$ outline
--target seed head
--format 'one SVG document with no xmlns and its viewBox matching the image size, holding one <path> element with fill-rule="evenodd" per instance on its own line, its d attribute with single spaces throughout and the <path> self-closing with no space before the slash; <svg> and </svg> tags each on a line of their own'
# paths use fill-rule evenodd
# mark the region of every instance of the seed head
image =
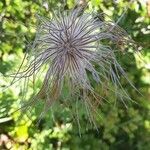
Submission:
<svg viewBox="0 0 150 150">
<path fill-rule="evenodd" d="M 45 76 L 43 80 L 43 83 L 39 90 L 34 97 L 34 101 L 38 99 L 46 99 L 46 108 L 49 108 L 53 102 L 59 99 L 63 101 L 63 99 L 72 99 L 76 97 L 75 101 L 79 101 L 85 104 L 85 107 L 94 113 L 96 113 L 96 110 L 103 101 L 101 100 L 106 100 L 105 95 L 106 91 L 109 91 L 121 99 L 123 98 L 129 98 L 125 91 L 123 89 L 119 81 L 120 76 L 127 78 L 123 70 L 119 64 L 116 59 L 116 50 L 114 50 L 109 46 L 121 42 L 123 46 L 130 44 L 132 40 L 130 38 L 127 33 L 123 30 L 116 24 L 110 21 L 103 21 L 101 17 L 86 13 L 81 12 L 80 8 L 72 11 L 66 11 L 58 14 L 54 14 L 52 18 L 47 18 L 39 17 L 40 22 L 35 39 L 32 50 L 30 54 L 32 56 L 29 62 L 27 69 L 22 72 L 17 73 L 15 77 L 24 78 L 29 78 L 32 76 L 37 76 L 43 66 L 47 66 L 45 70 Z M 64 89 L 67 89 L 67 95 L 64 94 Z M 105 42 L 108 45 L 104 45 Z M 65 101 L 62 103 L 67 103 Z"/>
</svg>

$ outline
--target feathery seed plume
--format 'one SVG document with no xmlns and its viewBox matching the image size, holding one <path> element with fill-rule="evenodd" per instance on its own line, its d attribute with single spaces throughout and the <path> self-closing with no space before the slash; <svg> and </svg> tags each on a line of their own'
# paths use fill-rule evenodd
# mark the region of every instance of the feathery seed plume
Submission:
<svg viewBox="0 0 150 150">
<path fill-rule="evenodd" d="M 45 76 L 43 80 L 43 83 L 39 90 L 34 97 L 34 102 L 40 99 L 46 99 L 46 110 L 51 106 L 53 102 L 59 99 L 71 99 L 76 96 L 76 101 L 82 101 L 88 109 L 95 113 L 97 108 L 101 105 L 106 98 L 104 97 L 104 93 L 100 93 L 99 89 L 97 90 L 93 84 L 94 83 L 99 88 L 106 89 L 115 94 L 123 101 L 124 98 L 130 99 L 126 92 L 123 89 L 119 80 L 121 75 L 128 80 L 123 69 L 119 64 L 116 59 L 116 51 L 109 46 L 103 44 L 105 40 L 117 45 L 120 41 L 124 45 L 129 45 L 132 41 L 126 32 L 113 22 L 105 21 L 99 17 L 88 13 L 82 12 L 78 9 L 70 11 L 65 11 L 61 13 L 53 15 L 53 18 L 47 18 L 39 17 L 40 23 L 33 46 L 32 50 L 30 54 L 32 56 L 28 66 L 23 72 L 19 72 L 15 75 L 14 80 L 24 78 L 29 78 L 33 76 L 37 76 L 43 66 L 47 65 Z M 63 90 L 65 87 L 68 91 L 68 94 L 63 97 Z M 122 92 L 121 94 L 120 89 Z"/>
</svg>

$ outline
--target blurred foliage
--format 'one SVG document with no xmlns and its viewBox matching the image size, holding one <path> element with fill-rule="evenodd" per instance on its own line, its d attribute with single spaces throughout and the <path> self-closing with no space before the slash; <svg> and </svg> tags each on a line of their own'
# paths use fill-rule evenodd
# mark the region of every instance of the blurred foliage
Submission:
<svg viewBox="0 0 150 150">
<path fill-rule="evenodd" d="M 32 113 L 26 113 L 20 117 L 21 110 L 14 113 L 11 113 L 20 107 L 21 98 L 20 81 L 6 90 L 2 91 L 12 80 L 4 77 L 5 74 L 17 71 L 23 57 L 24 52 L 30 50 L 31 43 L 34 38 L 37 24 L 37 15 L 48 16 L 53 9 L 62 8 L 66 9 L 71 8 L 75 5 L 75 0 L 31 0 L 1 0 L 0 3 L 0 81 L 1 88 L 0 97 L 0 149 L 25 150 L 46 150 L 50 149 L 73 150 L 105 150 L 110 149 L 114 150 L 118 149 L 139 150 L 146 150 L 150 149 L 150 66 L 150 16 L 148 13 L 148 4 L 143 0 L 136 0 L 129 6 L 128 0 L 89 0 L 89 5 L 88 10 L 99 13 L 103 12 L 107 14 L 112 20 L 117 21 L 120 16 L 124 13 L 122 17 L 118 24 L 127 31 L 137 43 L 138 48 L 143 47 L 141 54 L 128 53 L 127 55 L 119 56 L 120 61 L 132 82 L 142 94 L 142 96 L 131 87 L 126 81 L 122 81 L 122 85 L 128 92 L 131 97 L 138 103 L 130 103 L 127 110 L 123 105 L 117 103 L 117 105 L 113 106 L 106 103 L 100 108 L 99 113 L 101 117 L 96 119 L 98 131 L 90 126 L 81 111 L 79 114 L 81 128 L 78 124 L 74 123 L 73 119 L 68 116 L 69 110 L 64 108 L 64 106 L 57 106 L 55 111 L 50 111 L 42 118 L 37 127 L 37 119 L 42 109 L 41 105 L 35 106 L 38 108 L 34 108 Z M 125 14 L 124 11 L 126 7 L 128 8 Z M 109 99 L 113 99 L 110 94 Z M 64 110 L 60 113 L 60 109 Z"/>
</svg>

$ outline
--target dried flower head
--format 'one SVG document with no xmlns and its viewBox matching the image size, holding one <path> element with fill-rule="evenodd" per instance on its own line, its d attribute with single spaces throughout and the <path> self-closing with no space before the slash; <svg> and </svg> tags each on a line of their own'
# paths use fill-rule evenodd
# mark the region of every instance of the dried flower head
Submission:
<svg viewBox="0 0 150 150">
<path fill-rule="evenodd" d="M 13 82 L 18 78 L 24 78 L 26 79 L 32 77 L 36 78 L 43 66 L 47 66 L 45 68 L 46 73 L 39 91 L 34 95 L 33 101 L 35 102 L 39 99 L 45 99 L 46 110 L 51 106 L 53 102 L 59 99 L 65 104 L 67 103 L 67 98 L 71 105 L 71 99 L 75 99 L 76 102 L 80 101 L 81 103 L 85 104 L 85 110 L 88 112 L 93 112 L 90 114 L 88 113 L 92 121 L 93 117 L 93 114 L 96 113 L 96 109 L 107 99 L 105 94 L 109 91 L 118 97 L 124 102 L 124 98 L 130 99 L 122 87 L 119 80 L 120 76 L 124 77 L 128 80 L 123 69 L 119 64 L 116 59 L 116 50 L 113 50 L 108 44 L 114 45 L 120 43 L 124 46 L 130 44 L 132 41 L 126 32 L 122 29 L 116 24 L 110 21 L 103 21 L 102 17 L 95 16 L 89 13 L 81 12 L 81 9 L 77 9 L 70 11 L 65 11 L 56 15 L 55 13 L 52 18 L 47 18 L 39 17 L 40 22 L 30 55 L 29 64 L 27 68 L 23 72 L 18 71 L 14 78 Z M 66 94 L 64 94 L 64 89 L 67 90 Z M 105 42 L 108 45 L 104 45 Z"/>
</svg>

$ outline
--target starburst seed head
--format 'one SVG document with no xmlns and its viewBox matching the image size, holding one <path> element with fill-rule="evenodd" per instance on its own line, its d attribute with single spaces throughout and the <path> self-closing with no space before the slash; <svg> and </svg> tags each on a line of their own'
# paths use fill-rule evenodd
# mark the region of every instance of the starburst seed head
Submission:
<svg viewBox="0 0 150 150">
<path fill-rule="evenodd" d="M 115 55 L 115 51 L 107 45 L 103 45 L 103 40 L 107 40 L 112 43 L 116 43 L 121 40 L 125 45 L 131 42 L 131 40 L 127 33 L 123 30 L 116 24 L 112 22 L 102 20 L 97 17 L 87 13 L 81 12 L 80 8 L 70 11 L 65 11 L 56 15 L 55 13 L 51 19 L 47 18 L 39 17 L 40 22 L 30 55 L 34 57 L 30 62 L 27 68 L 22 72 L 18 73 L 15 77 L 24 78 L 29 78 L 34 75 L 37 75 L 42 67 L 47 64 L 48 68 L 44 78 L 43 83 L 38 92 L 35 96 L 35 99 L 40 98 L 46 98 L 48 103 L 45 105 L 50 106 L 54 100 L 59 99 L 62 93 L 63 88 L 67 85 L 71 96 L 77 93 L 80 93 L 77 99 L 84 99 L 89 106 L 95 111 L 95 100 L 97 105 L 100 103 L 97 97 L 104 99 L 100 94 L 96 92 L 91 82 L 95 81 L 99 85 L 112 91 L 110 83 L 111 83 L 115 86 L 114 94 L 121 95 L 117 87 L 121 88 L 123 92 L 123 90 L 121 85 L 119 81 L 119 73 L 125 76 L 125 74 L 123 70 L 117 61 Z M 88 71 L 92 75 L 92 81 L 89 77 Z M 91 95 L 94 100 L 90 100 L 88 92 Z M 124 92 L 125 97 L 129 96 Z"/>
</svg>

